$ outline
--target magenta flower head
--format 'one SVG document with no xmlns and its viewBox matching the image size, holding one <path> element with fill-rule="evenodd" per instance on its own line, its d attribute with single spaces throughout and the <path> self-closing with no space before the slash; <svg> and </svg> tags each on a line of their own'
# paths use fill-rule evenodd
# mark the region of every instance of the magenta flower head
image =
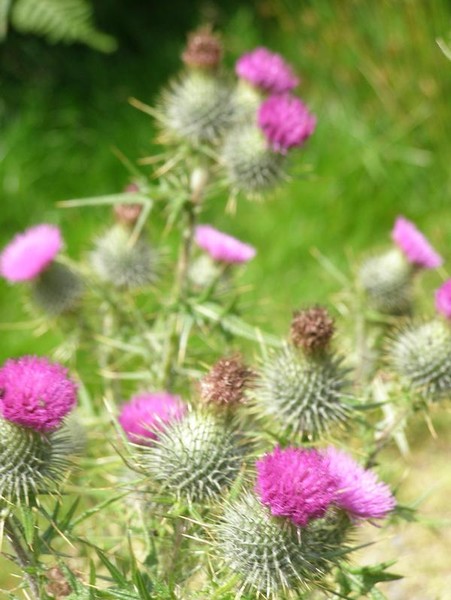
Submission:
<svg viewBox="0 0 451 600">
<path fill-rule="evenodd" d="M 198 246 L 207 252 L 214 260 L 225 263 L 234 264 L 244 263 L 250 260 L 255 256 L 256 252 L 255 248 L 238 240 L 233 237 L 221 232 L 209 225 L 198 225 L 195 231 L 195 240 Z"/>
<path fill-rule="evenodd" d="M 273 452 L 266 455 L 256 463 L 257 471 L 257 478 L 256 491 L 262 503 L 268 506 L 274 516 L 281 516 L 289 518 L 293 523 L 299 526 L 306 526 L 310 520 L 324 516 L 328 508 L 334 501 L 336 493 L 336 486 L 335 479 L 329 472 L 327 462 L 317 450 L 290 447 L 285 449 L 276 448 Z"/>
<path fill-rule="evenodd" d="M 307 108 L 300 99 L 287 94 L 282 96 L 271 96 L 262 103 L 258 111 L 258 123 L 269 143 L 275 151 L 284 154 L 289 148 L 301 146 L 312 134 L 316 125 L 316 120 L 314 116 L 310 114 Z"/>
<path fill-rule="evenodd" d="M 42 224 L 30 228 L 15 236 L 11 242 L 7 245 L 0 256 L 0 274 L 6 279 L 11 282 L 15 282 L 31 280 L 36 277 L 48 267 L 61 249 L 63 244 L 60 229 L 55 226 L 47 224 Z"/>
<path fill-rule="evenodd" d="M 297 86 L 299 82 L 299 78 L 295 75 L 292 69 L 279 54 L 274 53 L 263 47 L 258 47 L 252 51 L 241 56 L 238 60 L 235 67 L 235 71 L 238 76 L 266 92 L 274 94 L 280 94 L 291 90 Z"/>
<path fill-rule="evenodd" d="M 435 304 L 436 310 L 447 318 L 451 320 L 451 279 L 448 279 L 442 286 L 436 290 L 435 295 Z"/>
<path fill-rule="evenodd" d="M 134 396 L 129 402 L 123 405 L 119 418 L 120 423 L 130 441 L 137 444 L 148 445 L 154 440 L 158 439 L 157 431 L 162 431 L 167 424 L 175 420 L 181 420 L 186 412 L 186 407 L 178 396 L 171 395 L 166 392 L 160 392 L 156 393 L 146 393 Z"/>
<path fill-rule="evenodd" d="M 336 505 L 343 509 L 354 519 L 376 519 L 383 518 L 395 507 L 396 502 L 388 486 L 379 480 L 373 472 L 365 469 L 345 452 L 330 447 L 325 450 L 324 456 L 331 476 L 335 478 L 337 487 L 335 501 Z"/>
<path fill-rule="evenodd" d="M 436 252 L 425 237 L 416 227 L 412 222 L 401 216 L 396 219 L 392 234 L 392 238 L 395 243 L 402 251 L 409 262 L 417 266 L 429 269 L 433 269 L 442 265 L 443 261 L 442 257 Z"/>
<path fill-rule="evenodd" d="M 58 428 L 61 424 L 65 416 L 69 413 L 76 403 L 77 386 L 67 375 L 67 370 L 57 363 L 52 363 L 45 357 L 25 356 L 18 359 L 8 359 L 0 369 L 0 413 L 4 419 L 36 431 L 46 432 Z"/>
</svg>

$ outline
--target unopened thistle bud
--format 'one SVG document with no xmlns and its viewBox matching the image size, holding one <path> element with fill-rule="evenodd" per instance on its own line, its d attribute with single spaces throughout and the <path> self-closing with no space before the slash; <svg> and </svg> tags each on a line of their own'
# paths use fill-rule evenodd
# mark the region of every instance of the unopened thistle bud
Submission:
<svg viewBox="0 0 451 600">
<path fill-rule="evenodd" d="M 243 448 L 233 425 L 225 423 L 209 414 L 190 412 L 182 420 L 172 422 L 160 433 L 158 438 L 151 447 L 142 450 L 142 469 L 148 473 L 153 482 L 159 483 L 159 491 L 190 502 L 207 501 L 219 495 L 229 487 L 237 476 L 243 461 Z"/>
<path fill-rule="evenodd" d="M 312 353 L 324 350 L 328 345 L 334 333 L 334 322 L 325 308 L 318 306 L 295 312 L 291 323 L 291 339 L 294 345 L 301 348 L 308 353 Z"/>
<path fill-rule="evenodd" d="M 188 67 L 208 70 L 217 68 L 222 60 L 223 50 L 219 37 L 211 32 L 210 28 L 205 27 L 193 32 L 188 35 L 188 42 L 186 48 L 182 54 L 182 60 Z"/>
<path fill-rule="evenodd" d="M 389 346 L 389 360 L 391 364 L 412 389 L 416 390 L 428 400 L 436 401 L 451 394 L 451 332 L 447 324 L 441 321 L 433 321 L 418 325 L 410 325 L 400 330 Z"/>
<path fill-rule="evenodd" d="M 233 93 L 228 83 L 210 74 L 194 71 L 183 75 L 180 79 L 176 80 L 163 94 L 161 104 L 164 128 L 173 136 L 187 140 L 193 144 L 212 143 L 217 142 L 236 119 L 236 110 Z"/>
<path fill-rule="evenodd" d="M 153 283 L 156 279 L 156 253 L 147 241 L 141 238 L 132 244 L 129 232 L 121 226 L 115 226 L 96 242 L 95 247 L 90 256 L 91 264 L 98 276 L 104 281 L 111 283 L 116 287 L 134 289 Z"/>
<path fill-rule="evenodd" d="M 409 313 L 412 302 L 412 269 L 410 265 L 398 250 L 392 250 L 379 256 L 375 256 L 365 261 L 359 271 L 359 279 L 371 305 L 375 309 L 383 313 L 396 315 Z"/>
<path fill-rule="evenodd" d="M 287 345 L 283 350 L 273 353 L 263 366 L 256 391 L 256 408 L 274 420 L 282 428 L 287 431 L 304 434 L 310 437 L 315 437 L 328 429 L 333 425 L 343 423 L 348 417 L 351 410 L 350 402 L 351 396 L 347 391 L 350 385 L 348 370 L 342 366 L 342 358 L 331 353 L 310 354 L 300 353 Z"/>
<path fill-rule="evenodd" d="M 241 191 L 250 195 L 257 195 L 270 191 L 278 185 L 284 177 L 284 169 L 285 159 L 284 155 L 275 152 L 270 148 L 261 130 L 255 125 L 243 125 L 242 127 L 231 130 L 226 137 L 221 153 L 221 160 L 226 170 L 228 178 L 233 189 L 237 192 Z"/>
<path fill-rule="evenodd" d="M 58 262 L 54 262 L 33 281 L 32 290 L 32 298 L 37 305 L 48 314 L 54 316 L 67 312 L 74 309 L 79 301 L 83 292 L 84 288 L 83 282 L 77 274 L 65 265 Z"/>
<path fill-rule="evenodd" d="M 254 377 L 253 371 L 243 364 L 239 356 L 232 356 L 222 358 L 216 363 L 212 367 L 208 374 L 203 377 L 200 382 L 201 398 L 207 404 L 224 407 L 237 405 L 244 402 L 246 390 Z"/>
</svg>

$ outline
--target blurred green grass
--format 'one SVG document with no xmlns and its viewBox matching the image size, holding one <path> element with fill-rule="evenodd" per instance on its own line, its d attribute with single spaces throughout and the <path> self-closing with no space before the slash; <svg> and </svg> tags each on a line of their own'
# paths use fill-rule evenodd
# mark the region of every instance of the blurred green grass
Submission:
<svg viewBox="0 0 451 600">
<path fill-rule="evenodd" d="M 254 318 L 267 329 L 284 334 L 292 309 L 310 302 L 325 303 L 340 286 L 311 254 L 314 247 L 344 271 L 368 249 L 387 244 L 393 220 L 400 212 L 415 221 L 449 261 L 451 227 L 449 162 L 451 155 L 449 104 L 451 88 L 451 64 L 436 45 L 436 38 L 446 38 L 450 27 L 451 7 L 445 0 L 391 1 L 265 0 L 244 4 L 239 2 L 217 12 L 227 45 L 229 65 L 242 52 L 260 43 L 282 53 L 297 67 L 302 76 L 301 95 L 318 116 L 318 128 L 305 150 L 297 156 L 297 174 L 276 198 L 266 203 L 240 202 L 235 217 L 225 212 L 225 200 L 208 206 L 204 219 L 258 247 L 258 259 L 249 264 L 244 280 L 254 288 L 247 296 L 248 304 L 258 303 L 260 309 Z M 0 247 L 17 231 L 39 221 L 61 223 L 70 255 L 77 257 L 88 249 L 91 236 L 110 219 L 106 210 L 64 211 L 55 207 L 58 200 L 116 192 L 127 182 L 128 174 L 111 149 L 116 147 L 132 161 L 153 151 L 151 121 L 126 103 L 130 95 L 150 104 L 156 97 L 160 86 L 179 68 L 178 55 L 184 43 L 184 32 L 198 22 L 194 3 L 171 21 L 174 14 L 163 6 L 145 20 L 141 2 L 122 16 L 120 3 L 105 2 L 118 12 L 112 22 L 119 30 L 120 51 L 116 55 L 102 56 L 83 48 L 48 48 L 41 41 L 12 36 L 1 56 L 2 96 L 0 103 L 0 184 L 1 198 Z M 29 319 L 20 304 L 23 290 L 0 283 L 0 359 L 29 352 L 46 352 L 56 343 L 52 334 L 33 341 L 27 328 L 16 330 L 12 324 Z M 439 284 L 440 275 L 432 272 L 422 280 L 429 291 Z M 446 493 L 435 508 L 437 515 L 447 513 Z M 420 589 L 418 599 L 428 597 Z M 432 294 L 427 307 L 432 310 Z"/>
</svg>

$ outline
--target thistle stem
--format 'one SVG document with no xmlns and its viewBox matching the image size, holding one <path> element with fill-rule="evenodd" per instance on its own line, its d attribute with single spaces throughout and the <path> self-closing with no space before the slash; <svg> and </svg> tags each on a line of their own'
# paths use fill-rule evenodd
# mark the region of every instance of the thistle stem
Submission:
<svg viewBox="0 0 451 600">
<path fill-rule="evenodd" d="M 188 273 L 191 260 L 191 255 L 195 229 L 201 196 L 199 192 L 192 195 L 190 199 L 184 204 L 184 225 L 181 244 L 177 266 L 176 275 L 173 292 L 172 303 L 175 307 L 177 311 L 181 304 L 185 301 L 188 281 Z M 175 357 L 178 351 L 179 336 L 177 331 L 179 316 L 177 312 L 172 317 L 167 340 L 165 357 L 162 368 L 162 381 L 166 390 L 171 388 L 173 376 L 173 369 Z"/>
<path fill-rule="evenodd" d="M 41 598 L 38 581 L 35 576 L 29 570 L 32 565 L 33 567 L 33 562 L 27 552 L 22 545 L 20 538 L 9 516 L 4 519 L 4 532 L 16 556 L 17 564 L 23 569 L 24 575 L 27 580 L 32 595 L 35 600 L 39 600 Z"/>
</svg>

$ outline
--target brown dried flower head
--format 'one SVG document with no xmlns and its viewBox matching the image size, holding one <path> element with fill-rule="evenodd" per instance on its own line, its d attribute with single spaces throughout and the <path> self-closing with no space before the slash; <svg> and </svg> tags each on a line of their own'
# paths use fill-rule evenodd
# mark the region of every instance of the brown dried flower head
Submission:
<svg viewBox="0 0 451 600">
<path fill-rule="evenodd" d="M 182 61 L 189 67 L 208 69 L 215 69 L 220 63 L 222 58 L 223 50 L 222 45 L 218 37 L 207 27 L 204 27 L 189 34 L 187 46 L 182 54 Z"/>
<path fill-rule="evenodd" d="M 317 306 L 303 310 L 294 312 L 291 324 L 291 338 L 294 345 L 303 349 L 308 352 L 314 352 L 322 350 L 326 348 L 335 330 L 334 321 L 328 312 L 326 308 Z"/>
<path fill-rule="evenodd" d="M 68 596 L 71 594 L 72 590 L 64 575 L 59 567 L 56 566 L 51 568 L 46 571 L 46 577 L 48 582 L 46 586 L 46 591 L 48 595 L 58 600 L 59 600 Z"/>
<path fill-rule="evenodd" d="M 244 364 L 239 356 L 235 355 L 233 356 L 221 358 L 211 369 L 208 374 L 201 379 L 200 386 L 201 398 L 205 403 L 220 406 L 229 406 L 238 404 L 244 401 L 245 392 L 255 375 L 253 371 Z"/>
</svg>

